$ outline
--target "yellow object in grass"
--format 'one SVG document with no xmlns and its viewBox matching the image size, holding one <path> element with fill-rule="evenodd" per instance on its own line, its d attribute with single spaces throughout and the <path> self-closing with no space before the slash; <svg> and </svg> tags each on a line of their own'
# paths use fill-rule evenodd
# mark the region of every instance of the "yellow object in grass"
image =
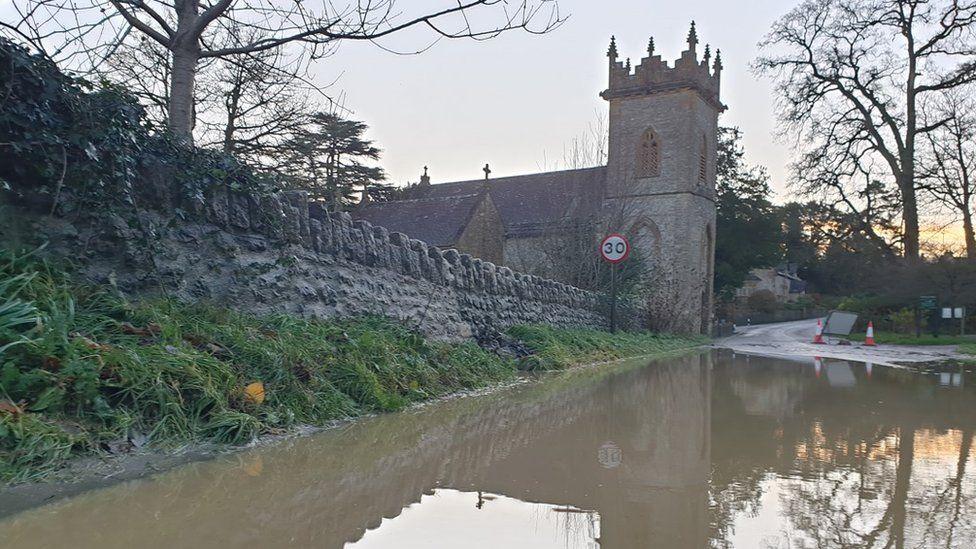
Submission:
<svg viewBox="0 0 976 549">
<path fill-rule="evenodd" d="M 265 399 L 265 390 L 262 382 L 258 381 L 259 382 L 254 382 L 246 386 L 244 390 L 245 395 L 245 399 L 249 402 L 256 404 L 261 404 Z"/>
</svg>

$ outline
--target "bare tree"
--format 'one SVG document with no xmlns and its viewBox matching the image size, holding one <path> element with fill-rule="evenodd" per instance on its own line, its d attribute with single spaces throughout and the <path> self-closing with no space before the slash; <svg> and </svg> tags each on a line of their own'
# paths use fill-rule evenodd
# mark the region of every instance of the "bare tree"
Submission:
<svg viewBox="0 0 976 549">
<path fill-rule="evenodd" d="M 153 41 L 143 40 L 132 43 L 122 44 L 111 58 L 98 71 L 110 80 L 120 84 L 137 97 L 146 110 L 148 119 L 151 123 L 160 127 L 167 127 L 167 112 L 169 101 L 168 83 L 172 73 L 169 53 L 165 48 Z M 212 96 L 209 92 L 209 87 L 203 79 L 198 79 L 196 89 L 198 109 L 202 106 L 199 97 L 208 98 Z M 200 67 L 203 74 L 208 72 L 205 67 Z"/>
<path fill-rule="evenodd" d="M 776 80 L 782 130 L 805 144 L 802 158 L 794 167 L 797 181 L 809 192 L 844 193 L 840 200 L 849 207 L 859 208 L 880 190 L 890 186 L 896 190 L 902 218 L 904 256 L 912 260 L 919 258 L 919 221 L 916 166 L 918 138 L 943 126 L 945 120 L 920 121 L 920 107 L 928 97 L 976 81 L 973 38 L 976 3 L 953 0 L 807 0 L 776 22 L 760 45 L 764 54 L 755 61 L 755 70 Z"/>
<path fill-rule="evenodd" d="M 277 165 L 276 157 L 281 144 L 307 124 L 317 108 L 317 98 L 325 97 L 321 90 L 304 78 L 304 59 L 286 59 L 280 49 L 232 57 L 222 61 L 212 77 L 212 96 L 219 104 L 199 112 L 200 143 L 205 146 L 219 146 L 224 152 L 250 161 L 256 165 Z"/>
<path fill-rule="evenodd" d="M 970 94 L 973 89 L 961 89 L 946 93 L 933 107 L 931 117 L 938 120 L 948 120 L 938 130 L 926 134 L 926 148 L 922 155 L 922 186 L 937 204 L 951 209 L 961 216 L 967 257 L 976 260 L 976 237 L 973 217 L 976 206 L 976 103 Z"/>
<path fill-rule="evenodd" d="M 194 89 L 200 61 L 275 50 L 290 44 L 303 44 L 310 58 L 316 58 L 343 40 L 374 41 L 410 29 L 429 30 L 435 38 L 455 38 L 490 39 L 508 30 L 521 29 L 534 33 L 546 33 L 562 22 L 555 0 L 522 0 L 511 5 L 503 0 L 466 0 L 447 2 L 441 9 L 411 10 L 393 0 L 359 0 L 342 5 L 326 0 L 283 2 L 271 0 L 101 0 L 18 0 L 15 4 L 17 20 L 3 25 L 6 29 L 30 40 L 35 47 L 42 48 L 54 59 L 91 66 L 110 58 L 133 33 L 154 41 L 168 50 L 171 62 L 167 111 L 169 128 L 180 138 L 192 142 Z M 237 45 L 224 45 L 218 38 L 232 26 L 253 40 Z"/>
<path fill-rule="evenodd" d="M 298 48 L 280 48 L 205 61 L 200 64 L 194 91 L 194 138 L 199 145 L 219 148 L 256 166 L 276 166 L 280 144 L 309 121 L 309 117 L 320 108 L 318 102 L 322 100 L 331 103 L 324 86 L 316 85 L 308 77 L 309 58 Z M 136 45 L 123 44 L 100 72 L 111 80 L 121 84 L 134 93 L 146 107 L 150 121 L 161 127 L 167 126 L 171 67 L 169 52 L 155 41 L 143 40 Z M 253 41 L 241 38 L 239 29 L 231 28 L 222 39 L 226 45 Z"/>
<path fill-rule="evenodd" d="M 572 140 L 568 145 L 564 145 L 563 158 L 563 165 L 565 169 L 576 169 L 607 165 L 608 133 L 608 113 L 604 110 L 597 110 L 594 114 L 594 119 L 588 125 L 586 130 Z"/>
</svg>

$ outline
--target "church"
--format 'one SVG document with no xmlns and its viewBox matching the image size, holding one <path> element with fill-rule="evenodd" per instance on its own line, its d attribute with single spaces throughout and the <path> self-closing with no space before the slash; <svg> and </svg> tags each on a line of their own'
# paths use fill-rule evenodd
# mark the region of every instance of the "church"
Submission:
<svg viewBox="0 0 976 549">
<path fill-rule="evenodd" d="M 432 184 L 426 166 L 419 183 L 409 186 L 393 201 L 362 204 L 350 213 L 355 217 L 443 248 L 452 248 L 515 270 L 571 283 L 567 272 L 593 259 L 600 237 L 615 231 L 628 237 L 635 253 L 634 260 L 643 262 L 641 287 L 656 328 L 683 333 L 706 333 L 711 323 L 715 232 L 715 181 L 718 116 L 725 108 L 719 97 L 722 64 L 718 51 L 713 59 L 708 45 L 699 58 L 697 33 L 693 22 L 687 37 L 687 48 L 672 65 L 655 52 L 653 39 L 649 40 L 646 54 L 635 67 L 619 59 L 615 40 L 611 38 L 608 56 L 608 86 L 599 95 L 609 103 L 609 136 L 606 166 L 493 178 L 486 164 L 483 179 Z"/>
</svg>

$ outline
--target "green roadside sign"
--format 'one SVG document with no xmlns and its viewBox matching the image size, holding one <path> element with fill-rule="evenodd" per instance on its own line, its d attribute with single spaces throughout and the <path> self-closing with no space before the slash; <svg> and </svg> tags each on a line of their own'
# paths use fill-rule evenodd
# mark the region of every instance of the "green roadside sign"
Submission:
<svg viewBox="0 0 976 549">
<path fill-rule="evenodd" d="M 933 310 L 937 309 L 937 297 L 929 295 L 927 296 L 919 296 L 919 308 L 923 310 Z"/>
</svg>

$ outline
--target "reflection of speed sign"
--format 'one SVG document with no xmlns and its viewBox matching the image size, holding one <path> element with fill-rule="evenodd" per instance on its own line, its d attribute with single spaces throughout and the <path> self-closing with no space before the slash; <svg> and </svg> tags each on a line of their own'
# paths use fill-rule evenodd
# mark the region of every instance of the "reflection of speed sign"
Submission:
<svg viewBox="0 0 976 549">
<path fill-rule="evenodd" d="M 624 236 L 614 233 L 603 239 L 600 246 L 600 251 L 603 258 L 610 263 L 618 263 L 626 259 L 630 252 L 629 243 Z"/>
</svg>

